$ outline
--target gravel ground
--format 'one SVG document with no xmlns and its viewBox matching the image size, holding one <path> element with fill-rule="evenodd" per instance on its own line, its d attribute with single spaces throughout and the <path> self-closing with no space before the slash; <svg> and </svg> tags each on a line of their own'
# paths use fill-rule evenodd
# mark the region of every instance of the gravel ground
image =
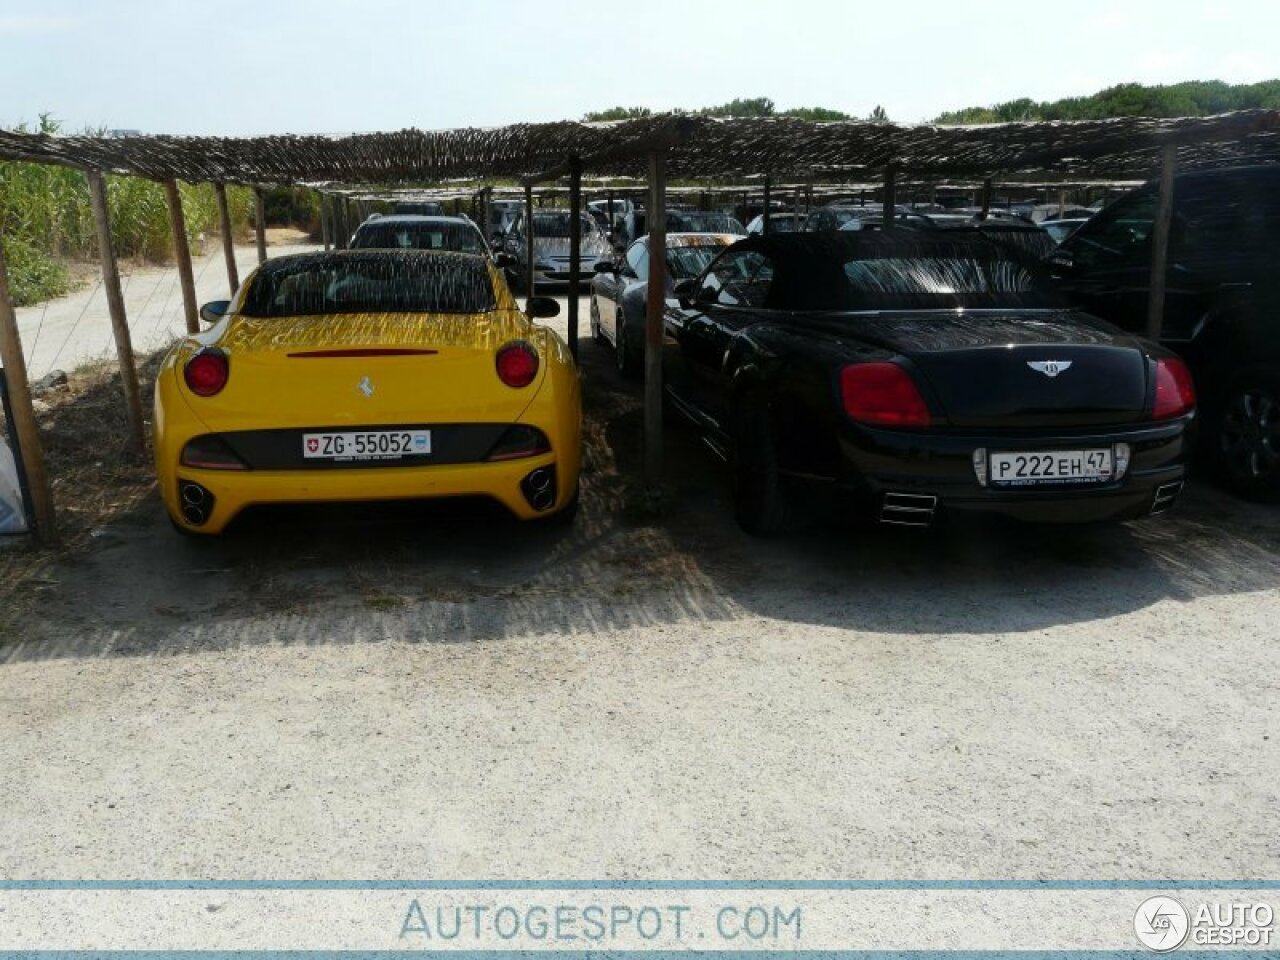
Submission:
<svg viewBox="0 0 1280 960">
<path fill-rule="evenodd" d="M 670 511 L 637 524 L 628 479 L 639 466 L 639 393 L 614 381 L 608 351 L 584 342 L 589 440 L 582 512 L 570 530 L 529 529 L 486 512 L 415 508 L 279 512 L 252 519 L 221 543 L 192 543 L 171 534 L 154 497 L 100 532 L 83 558 L 48 571 L 28 612 L 0 621 L 0 876 L 76 878 L 566 878 L 1254 878 L 1280 875 L 1277 814 L 1280 809 L 1280 513 L 1195 485 L 1179 513 L 1158 521 L 1085 529 L 966 522 L 935 533 L 831 529 L 763 543 L 740 534 L 730 519 L 721 472 L 686 432 L 669 430 Z"/>
</svg>

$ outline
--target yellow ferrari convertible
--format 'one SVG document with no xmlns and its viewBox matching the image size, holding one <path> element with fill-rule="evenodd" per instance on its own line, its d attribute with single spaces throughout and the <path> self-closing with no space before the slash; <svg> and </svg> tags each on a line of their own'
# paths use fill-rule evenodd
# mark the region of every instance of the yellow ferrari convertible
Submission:
<svg viewBox="0 0 1280 960">
<path fill-rule="evenodd" d="M 574 361 L 558 334 L 531 321 L 558 314 L 556 300 L 532 298 L 528 316 L 520 310 L 496 268 L 483 256 L 443 252 L 367 250 L 285 256 L 268 261 L 247 278 L 232 301 L 207 304 L 201 312 L 210 329 L 177 342 L 162 362 L 155 389 L 154 445 L 159 486 L 170 518 L 182 532 L 219 534 L 243 508 L 257 504 L 489 496 L 523 519 L 571 514 L 577 503 L 581 421 L 580 386 Z"/>
</svg>

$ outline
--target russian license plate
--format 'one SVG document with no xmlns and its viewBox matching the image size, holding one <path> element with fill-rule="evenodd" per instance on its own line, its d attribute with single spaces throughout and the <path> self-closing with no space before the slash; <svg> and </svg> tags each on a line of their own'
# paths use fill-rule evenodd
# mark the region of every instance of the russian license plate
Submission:
<svg viewBox="0 0 1280 960">
<path fill-rule="evenodd" d="M 431 430 L 385 430 L 373 431 L 307 433 L 302 436 L 302 452 L 305 459 L 325 459 L 341 461 L 391 460 L 417 456 L 429 456 L 431 452 Z"/>
<path fill-rule="evenodd" d="M 1080 483 L 1098 483 L 1110 481 L 1113 477 L 1113 458 L 1111 449 L 1085 450 L 1025 451 L 1013 453 L 991 453 L 989 459 L 990 483 L 995 486 L 1032 486 Z"/>
</svg>

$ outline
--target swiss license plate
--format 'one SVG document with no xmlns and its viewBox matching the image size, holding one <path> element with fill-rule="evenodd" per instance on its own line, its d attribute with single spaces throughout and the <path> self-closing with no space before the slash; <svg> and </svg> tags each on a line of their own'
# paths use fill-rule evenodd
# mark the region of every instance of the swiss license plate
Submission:
<svg viewBox="0 0 1280 960">
<path fill-rule="evenodd" d="M 1111 449 L 1084 450 L 1022 451 L 1018 452 L 992 453 L 989 458 L 989 479 L 992 486 L 1033 486 L 1107 482 L 1113 478 L 1113 458 Z"/>
<path fill-rule="evenodd" d="M 307 433 L 302 436 L 302 454 L 305 459 L 324 459 L 340 461 L 396 460 L 406 457 L 427 456 L 431 455 L 431 430 L 383 430 L 379 431 L 364 431 Z"/>
</svg>

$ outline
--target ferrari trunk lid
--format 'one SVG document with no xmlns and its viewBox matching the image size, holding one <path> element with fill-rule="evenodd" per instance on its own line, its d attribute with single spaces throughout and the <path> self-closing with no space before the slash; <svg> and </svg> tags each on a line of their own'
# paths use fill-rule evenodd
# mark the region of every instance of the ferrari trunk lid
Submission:
<svg viewBox="0 0 1280 960">
<path fill-rule="evenodd" d="M 224 430 L 266 426 L 360 426 L 415 423 L 513 422 L 518 419 L 538 389 L 545 370 L 545 357 L 533 382 L 524 388 L 509 388 L 496 374 L 496 354 L 503 345 L 529 337 L 530 330 L 518 317 L 499 312 L 476 315 L 341 315 L 270 319 L 236 317 L 219 344 L 227 353 L 231 372 L 226 386 L 218 395 L 198 401 L 210 425 Z"/>
</svg>

